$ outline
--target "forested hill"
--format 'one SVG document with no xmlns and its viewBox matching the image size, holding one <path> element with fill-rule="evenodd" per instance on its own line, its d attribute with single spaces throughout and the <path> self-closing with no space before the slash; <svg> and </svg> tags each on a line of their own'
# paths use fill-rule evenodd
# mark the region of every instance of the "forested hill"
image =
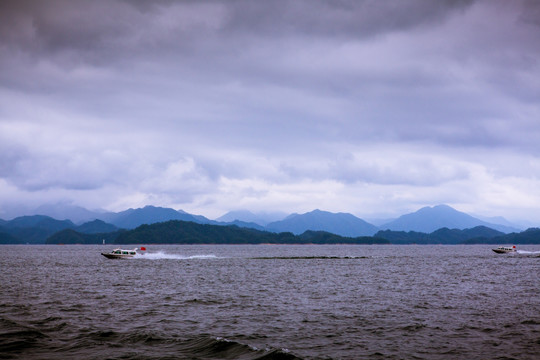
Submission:
<svg viewBox="0 0 540 360">
<path fill-rule="evenodd" d="M 477 238 L 464 241 L 464 244 L 524 244 L 530 245 L 535 244 L 540 244 L 540 228 L 530 228 L 525 231 L 518 233 L 513 233 L 494 237 L 490 239 L 486 238 Z"/>
<path fill-rule="evenodd" d="M 409 232 L 388 230 L 376 232 L 375 236 L 389 240 L 393 244 L 443 244 L 447 245 L 456 244 L 461 244 L 467 242 L 471 244 L 478 243 L 493 243 L 493 238 L 503 238 L 507 235 L 499 231 L 483 226 L 479 226 L 466 230 L 442 228 L 430 233 L 410 231 Z"/>
<path fill-rule="evenodd" d="M 105 236 L 107 244 L 235 244 L 365 244 L 390 244 L 388 240 L 375 237 L 345 237 L 321 231 L 307 231 L 300 235 L 295 235 L 289 232 L 275 233 L 234 226 L 225 226 L 202 224 L 176 220 L 148 225 L 142 225 L 133 230 L 104 234 L 83 234 L 69 229 L 57 233 L 47 239 L 46 244 L 99 244 Z"/>
</svg>

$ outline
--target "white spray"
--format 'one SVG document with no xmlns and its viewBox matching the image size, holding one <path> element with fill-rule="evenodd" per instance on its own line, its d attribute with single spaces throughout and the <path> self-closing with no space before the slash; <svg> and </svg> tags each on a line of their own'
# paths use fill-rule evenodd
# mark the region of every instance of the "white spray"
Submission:
<svg viewBox="0 0 540 360">
<path fill-rule="evenodd" d="M 196 259 L 214 259 L 218 258 L 213 254 L 203 255 L 196 255 L 188 256 L 176 254 L 168 254 L 162 251 L 156 252 L 145 252 L 141 254 L 139 253 L 133 258 L 138 259 L 146 259 L 151 260 L 170 259 L 183 260 Z"/>
</svg>

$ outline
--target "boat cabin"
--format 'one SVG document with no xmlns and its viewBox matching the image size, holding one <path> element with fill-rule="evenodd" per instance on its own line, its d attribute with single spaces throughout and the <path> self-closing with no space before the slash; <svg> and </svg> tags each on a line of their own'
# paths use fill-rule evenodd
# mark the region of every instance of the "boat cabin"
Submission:
<svg viewBox="0 0 540 360">
<path fill-rule="evenodd" d="M 131 250 L 127 250 L 115 249 L 112 253 L 112 254 L 119 255 L 136 255 L 136 251 Z"/>
</svg>

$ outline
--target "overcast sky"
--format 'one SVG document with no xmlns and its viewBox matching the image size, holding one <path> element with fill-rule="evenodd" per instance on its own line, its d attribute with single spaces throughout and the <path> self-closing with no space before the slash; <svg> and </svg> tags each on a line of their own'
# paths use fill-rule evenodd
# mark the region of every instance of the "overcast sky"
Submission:
<svg viewBox="0 0 540 360">
<path fill-rule="evenodd" d="M 169 207 L 214 218 L 230 210 L 306 212 L 317 208 L 334 212 L 349 212 L 363 218 L 397 216 L 427 205 L 446 204 L 468 213 L 533 221 L 540 225 L 540 1 L 435 1 L 429 0 L 379 1 L 373 0 L 217 1 L 5 1 L 0 1 L 0 219 L 43 204 L 61 203 L 117 211 L 149 205 Z"/>
</svg>

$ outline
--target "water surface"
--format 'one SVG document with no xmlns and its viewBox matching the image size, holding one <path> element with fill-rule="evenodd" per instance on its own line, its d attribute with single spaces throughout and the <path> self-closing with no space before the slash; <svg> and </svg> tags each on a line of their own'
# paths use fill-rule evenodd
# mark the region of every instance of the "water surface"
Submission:
<svg viewBox="0 0 540 360">
<path fill-rule="evenodd" d="M 536 359 L 540 350 L 540 246 L 524 246 L 518 254 L 497 255 L 487 246 L 391 246 L 259 245 L 147 246 L 148 254 L 129 260 L 109 260 L 99 254 L 115 246 L 0 246 L 1 290 L 0 299 L 0 359 L 51 359 L 71 358 L 84 359 L 372 359 L 446 359 L 461 358 L 474 359 L 497 358 Z"/>
</svg>

